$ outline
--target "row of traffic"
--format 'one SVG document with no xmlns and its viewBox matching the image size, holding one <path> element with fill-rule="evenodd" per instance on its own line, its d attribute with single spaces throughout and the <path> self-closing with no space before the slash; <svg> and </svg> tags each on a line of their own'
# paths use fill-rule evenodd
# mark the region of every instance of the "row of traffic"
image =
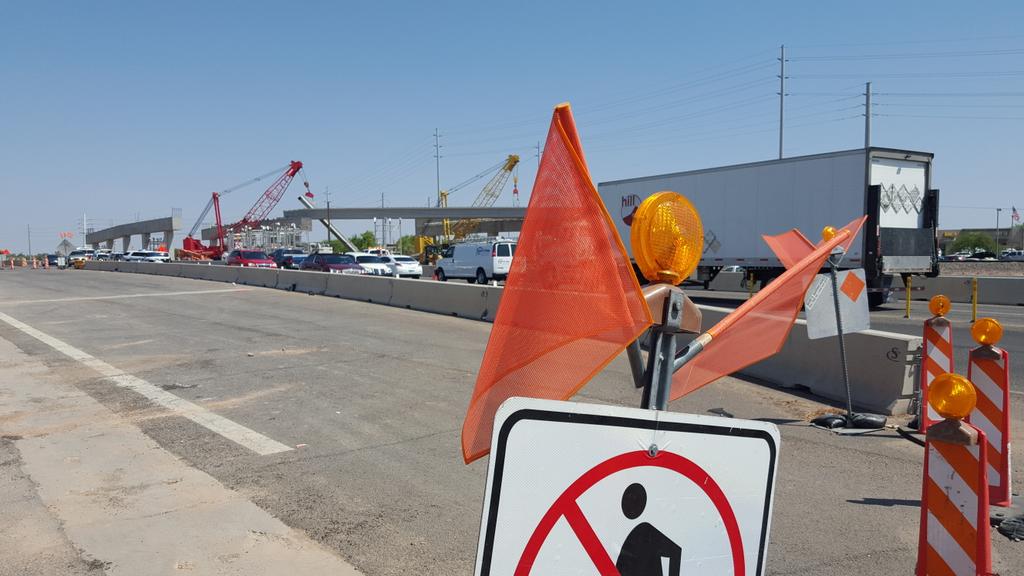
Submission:
<svg viewBox="0 0 1024 576">
<path fill-rule="evenodd" d="M 233 250 L 227 255 L 226 264 L 230 266 L 294 269 L 329 273 L 419 278 L 423 274 L 422 266 L 414 259 L 408 256 L 391 254 L 385 251 L 378 254 L 363 252 L 334 253 L 329 247 L 316 247 L 315 252 L 308 254 L 299 248 L 279 248 L 269 255 L 260 250 L 238 249 Z"/>
</svg>

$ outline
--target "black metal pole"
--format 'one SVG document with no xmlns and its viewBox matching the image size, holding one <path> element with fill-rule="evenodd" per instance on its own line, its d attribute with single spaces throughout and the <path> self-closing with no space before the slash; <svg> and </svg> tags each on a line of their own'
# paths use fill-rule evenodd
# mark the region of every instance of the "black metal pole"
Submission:
<svg viewBox="0 0 1024 576">
<path fill-rule="evenodd" d="M 844 384 L 846 393 L 848 419 L 854 415 L 853 409 L 851 388 L 849 378 L 848 367 L 845 346 L 842 319 L 842 315 L 840 310 L 839 291 L 837 279 L 837 265 L 832 254 L 829 258 L 829 268 L 832 285 L 832 290 L 835 309 L 836 321 L 840 354 Z"/>
</svg>

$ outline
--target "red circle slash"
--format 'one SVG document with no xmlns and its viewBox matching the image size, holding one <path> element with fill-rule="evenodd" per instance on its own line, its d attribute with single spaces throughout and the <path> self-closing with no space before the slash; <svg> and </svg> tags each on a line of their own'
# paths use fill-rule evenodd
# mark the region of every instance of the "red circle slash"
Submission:
<svg viewBox="0 0 1024 576">
<path fill-rule="evenodd" d="M 734 576 L 745 575 L 745 565 L 742 538 L 734 512 L 723 491 L 709 474 L 691 460 L 674 453 L 663 451 L 653 458 L 641 450 L 615 456 L 593 467 L 570 485 L 555 501 L 541 519 L 528 541 L 514 573 L 515 576 L 528 576 L 543 544 L 557 521 L 564 516 L 585 550 L 602 576 L 620 576 L 614 564 L 583 515 L 577 503 L 578 498 L 598 482 L 617 472 L 632 468 L 653 467 L 668 469 L 686 477 L 703 490 L 715 507 L 723 522 L 730 545 Z"/>
</svg>

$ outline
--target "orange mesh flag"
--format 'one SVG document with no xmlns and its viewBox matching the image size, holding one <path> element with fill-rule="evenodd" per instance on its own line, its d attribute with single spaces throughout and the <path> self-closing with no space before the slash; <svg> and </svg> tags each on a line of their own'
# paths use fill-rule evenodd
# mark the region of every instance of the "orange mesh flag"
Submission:
<svg viewBox="0 0 1024 576">
<path fill-rule="evenodd" d="M 568 399 L 650 325 L 652 319 L 619 236 L 589 176 L 569 106 L 564 104 L 556 107 L 519 240 L 464 423 L 462 435 L 463 456 L 467 463 L 489 452 L 494 414 L 501 403 L 514 395 L 550 399 Z"/>
<path fill-rule="evenodd" d="M 783 266 L 788 269 L 808 255 L 815 249 L 815 245 L 799 231 L 794 229 L 785 233 L 774 236 L 763 235 L 762 237 L 779 259 Z M 848 251 L 862 223 L 867 217 L 858 217 L 840 230 L 849 230 L 853 232 L 841 245 L 844 251 Z"/>
<path fill-rule="evenodd" d="M 802 304 L 805 293 L 833 249 L 838 245 L 847 249 L 859 231 L 866 217 L 862 217 L 843 227 L 831 241 L 823 242 L 789 267 L 784 273 L 706 332 L 710 339 L 703 351 L 674 374 L 671 399 L 677 399 L 723 376 L 734 372 L 777 353 L 783 346 Z M 798 246 L 791 235 L 789 241 L 778 242 L 780 236 L 788 236 L 789 232 L 766 241 L 775 250 L 777 246 Z"/>
</svg>

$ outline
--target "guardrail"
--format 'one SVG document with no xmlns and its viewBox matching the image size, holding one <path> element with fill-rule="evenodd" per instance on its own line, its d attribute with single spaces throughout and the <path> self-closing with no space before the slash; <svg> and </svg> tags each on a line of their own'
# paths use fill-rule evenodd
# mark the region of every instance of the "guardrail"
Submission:
<svg viewBox="0 0 1024 576">
<path fill-rule="evenodd" d="M 226 282 L 349 299 L 477 320 L 494 321 L 504 288 L 460 283 L 334 274 L 301 271 L 184 264 L 90 261 L 85 269 L 151 274 Z M 907 414 L 918 374 L 919 356 L 922 343 L 920 337 L 871 330 L 847 335 L 846 340 L 854 402 L 859 407 L 886 414 Z M 845 399 L 836 347 L 833 339 L 811 340 L 807 338 L 805 321 L 798 319 L 783 349 L 774 356 L 744 369 L 739 373 L 782 387 L 802 388 L 822 397 L 841 401 Z M 705 326 L 711 326 L 730 311 L 725 308 L 701 306 Z"/>
</svg>

